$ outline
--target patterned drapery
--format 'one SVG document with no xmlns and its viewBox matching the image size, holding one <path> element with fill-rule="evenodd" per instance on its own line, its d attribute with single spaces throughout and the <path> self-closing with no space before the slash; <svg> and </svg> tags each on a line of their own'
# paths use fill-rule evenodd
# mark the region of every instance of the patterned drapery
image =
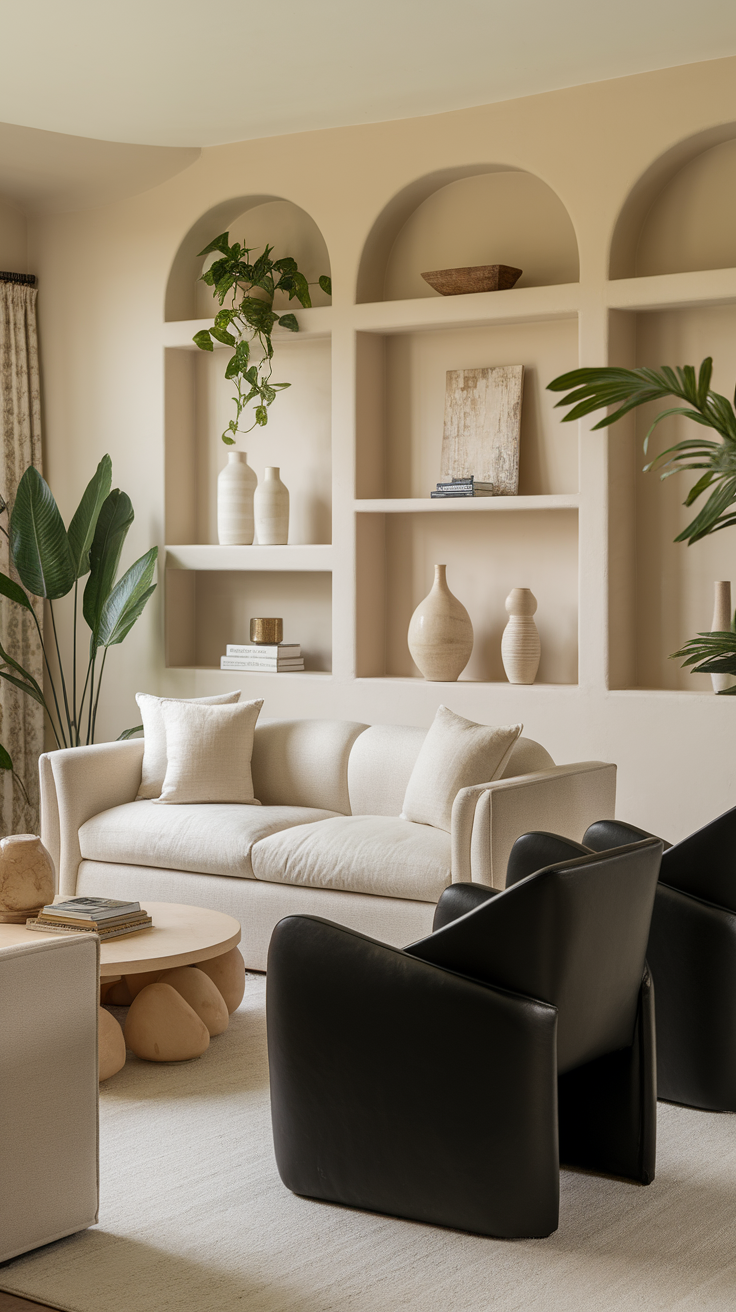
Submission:
<svg viewBox="0 0 736 1312">
<path fill-rule="evenodd" d="M 21 475 L 30 463 L 41 469 L 40 393 L 36 315 L 36 287 L 3 281 L 0 275 L 0 492 L 11 507 Z M 44 749 L 44 716 L 39 704 L 4 680 L 0 680 L 0 741 L 12 757 L 14 769 L 25 785 L 31 803 L 27 806 L 21 790 L 7 771 L 1 774 L 0 833 L 39 832 L 38 756 Z M 42 650 L 33 620 L 22 608 L 0 597 L 0 641 L 4 649 L 42 684 L 43 676 Z M 9 561 L 8 538 L 0 532 L 0 570 L 18 578 Z M 43 623 L 43 602 L 35 603 L 39 624 Z M 0 515 L 0 526 L 8 530 L 7 512 Z"/>
</svg>

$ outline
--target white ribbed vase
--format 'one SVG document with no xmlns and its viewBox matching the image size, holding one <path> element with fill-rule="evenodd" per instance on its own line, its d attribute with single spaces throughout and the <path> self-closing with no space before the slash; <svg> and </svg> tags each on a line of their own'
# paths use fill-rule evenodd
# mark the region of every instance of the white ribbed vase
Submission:
<svg viewBox="0 0 736 1312">
<path fill-rule="evenodd" d="M 731 586 L 730 581 L 717 581 L 714 585 L 714 608 L 711 632 L 727 632 L 731 630 L 732 617 L 731 602 Z M 732 684 L 732 676 L 725 674 L 713 674 L 711 678 L 714 693 L 716 693 L 729 688 Z"/>
<path fill-rule="evenodd" d="M 259 545 L 285 545 L 288 541 L 289 519 L 289 492 L 279 477 L 280 471 L 279 467 L 266 467 L 264 481 L 259 484 L 255 494 L 254 507 L 257 540 Z"/>
<path fill-rule="evenodd" d="M 217 522 L 219 543 L 223 545 L 252 545 L 254 535 L 254 495 L 257 485 L 257 476 L 247 463 L 247 453 L 230 450 L 228 454 L 228 462 L 218 476 L 217 489 Z"/>
<path fill-rule="evenodd" d="M 536 677 L 541 655 L 541 643 L 533 616 L 537 608 L 537 601 L 529 588 L 514 588 L 506 599 L 505 606 L 510 618 L 503 633 L 501 647 L 503 664 L 509 682 L 513 684 L 532 684 Z"/>
<path fill-rule="evenodd" d="M 435 565 L 435 576 L 432 589 L 412 615 L 408 632 L 408 645 L 412 657 L 426 681 L 456 681 L 467 664 L 472 652 L 474 637 L 472 623 L 466 609 L 450 590 L 446 580 L 446 565 Z"/>
</svg>

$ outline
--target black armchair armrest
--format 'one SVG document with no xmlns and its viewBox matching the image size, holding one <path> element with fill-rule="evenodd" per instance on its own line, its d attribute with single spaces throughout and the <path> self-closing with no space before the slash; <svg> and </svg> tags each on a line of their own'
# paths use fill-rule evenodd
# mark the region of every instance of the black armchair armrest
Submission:
<svg viewBox="0 0 736 1312">
<path fill-rule="evenodd" d="M 330 922 L 307 916 L 291 916 L 277 924 L 269 949 L 267 1011 L 273 1129 L 277 1164 L 283 1182 L 295 1192 L 358 1207 L 502 1237 L 547 1236 L 557 1224 L 559 1182 L 556 1089 L 556 1007 L 472 981 Z"/>
<path fill-rule="evenodd" d="M 590 854 L 592 848 L 556 834 L 544 831 L 531 831 L 522 835 L 515 841 L 508 859 L 506 878 L 506 888 L 546 867 L 559 862 Z"/>
<path fill-rule="evenodd" d="M 445 889 L 438 902 L 433 921 L 433 932 L 445 926 L 498 894 L 501 890 L 477 883 L 465 882 L 458 882 Z"/>
</svg>

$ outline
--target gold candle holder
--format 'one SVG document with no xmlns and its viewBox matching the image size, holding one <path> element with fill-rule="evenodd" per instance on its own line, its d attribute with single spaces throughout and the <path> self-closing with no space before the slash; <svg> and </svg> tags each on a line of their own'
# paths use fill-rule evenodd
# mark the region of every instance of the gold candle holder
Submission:
<svg viewBox="0 0 736 1312">
<path fill-rule="evenodd" d="M 280 644 L 283 639 L 283 618 L 250 618 L 250 641 L 255 644 Z"/>
</svg>

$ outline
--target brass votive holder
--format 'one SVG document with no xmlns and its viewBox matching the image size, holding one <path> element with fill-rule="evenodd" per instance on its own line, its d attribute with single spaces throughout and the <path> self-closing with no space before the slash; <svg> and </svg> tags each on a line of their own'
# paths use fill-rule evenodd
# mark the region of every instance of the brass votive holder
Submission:
<svg viewBox="0 0 736 1312">
<path fill-rule="evenodd" d="M 280 644 L 283 639 L 283 618 L 250 618 L 250 641 L 255 644 Z"/>
</svg>

